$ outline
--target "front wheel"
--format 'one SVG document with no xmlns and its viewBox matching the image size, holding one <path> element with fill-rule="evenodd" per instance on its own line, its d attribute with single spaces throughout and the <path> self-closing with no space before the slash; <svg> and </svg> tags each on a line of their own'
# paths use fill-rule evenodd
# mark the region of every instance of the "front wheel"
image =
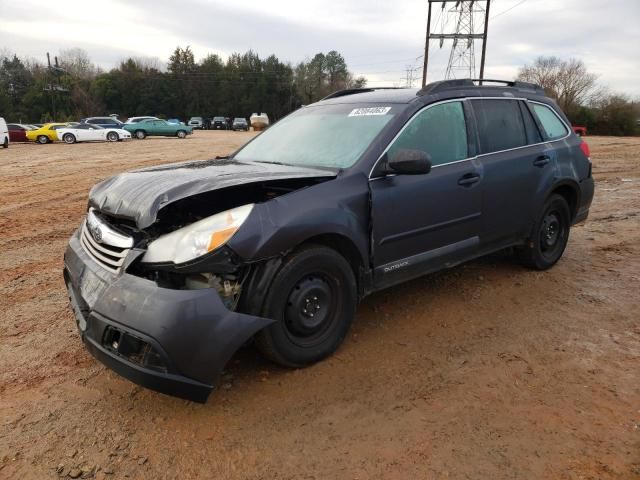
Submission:
<svg viewBox="0 0 640 480">
<path fill-rule="evenodd" d="M 49 138 L 48 137 L 44 135 L 41 135 L 37 137 L 37 142 L 40 144 L 45 144 L 49 142 Z"/>
<path fill-rule="evenodd" d="M 186 136 L 187 135 L 185 131 L 181 130 L 177 132 L 177 137 L 181 139 L 184 139 Z"/>
<path fill-rule="evenodd" d="M 566 247 L 569 237 L 571 216 L 569 207 L 564 197 L 554 194 L 548 198 L 535 225 L 532 236 L 525 245 L 517 250 L 518 258 L 523 265 L 536 270 L 545 270 L 553 266 L 561 257 Z"/>
<path fill-rule="evenodd" d="M 63 141 L 68 144 L 72 144 L 76 142 L 76 139 L 74 135 L 72 134 L 68 133 L 63 136 Z"/>
<path fill-rule="evenodd" d="M 7 148 L 9 147 L 9 139 L 7 138 L 6 137 L 3 143 L 2 147 L 6 149 Z"/>
<path fill-rule="evenodd" d="M 141 140 L 145 139 L 146 135 L 146 132 L 142 130 L 137 130 L 135 133 L 136 138 L 140 140 Z"/>
<path fill-rule="evenodd" d="M 119 137 L 117 133 L 115 132 L 109 132 L 107 135 L 107 140 L 111 142 L 117 142 L 119 139 Z"/>
<path fill-rule="evenodd" d="M 332 249 L 321 246 L 308 246 L 289 255 L 273 280 L 266 297 L 263 312 L 264 316 L 277 321 L 256 335 L 256 345 L 267 358 L 279 364 L 290 367 L 302 367 L 316 362 L 332 354 L 340 345 L 348 332 L 357 307 L 357 290 L 355 277 L 351 266 L 342 256 Z"/>
</svg>

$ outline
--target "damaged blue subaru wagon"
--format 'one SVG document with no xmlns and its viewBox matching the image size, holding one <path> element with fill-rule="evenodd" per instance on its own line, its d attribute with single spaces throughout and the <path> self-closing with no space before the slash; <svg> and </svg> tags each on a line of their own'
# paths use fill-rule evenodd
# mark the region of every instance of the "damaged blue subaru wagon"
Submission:
<svg viewBox="0 0 640 480">
<path fill-rule="evenodd" d="M 539 86 L 518 82 L 475 83 L 469 79 L 432 83 L 421 89 L 345 89 L 289 115 L 228 157 L 160 166 L 119 174 L 96 185 L 90 192 L 86 216 L 71 238 L 64 259 L 64 275 L 80 335 L 91 354 L 119 374 L 147 388 L 204 403 L 227 362 L 240 346 L 251 340 L 267 358 L 287 367 L 304 367 L 334 353 L 347 334 L 360 299 L 374 291 L 509 247 L 526 266 L 543 271 L 555 264 L 563 254 L 572 225 L 587 218 L 594 191 L 588 147 L 571 129 L 564 114 Z"/>
</svg>

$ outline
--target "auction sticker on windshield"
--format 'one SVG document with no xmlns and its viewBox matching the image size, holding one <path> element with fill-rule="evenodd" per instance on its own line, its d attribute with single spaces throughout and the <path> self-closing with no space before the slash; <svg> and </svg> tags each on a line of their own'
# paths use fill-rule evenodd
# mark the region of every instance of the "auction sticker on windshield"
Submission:
<svg viewBox="0 0 640 480">
<path fill-rule="evenodd" d="M 359 116 L 386 115 L 391 109 L 391 107 L 367 107 L 365 108 L 357 108 L 351 111 L 348 116 L 350 117 Z"/>
</svg>

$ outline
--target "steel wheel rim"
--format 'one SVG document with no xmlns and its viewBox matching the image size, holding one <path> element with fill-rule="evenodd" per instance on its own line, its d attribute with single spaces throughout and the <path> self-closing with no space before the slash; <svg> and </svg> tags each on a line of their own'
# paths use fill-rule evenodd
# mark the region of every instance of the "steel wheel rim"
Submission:
<svg viewBox="0 0 640 480">
<path fill-rule="evenodd" d="M 547 212 L 543 218 L 539 234 L 539 241 L 540 251 L 543 256 L 547 258 L 554 258 L 562 247 L 564 240 L 566 236 L 567 228 L 560 212 L 556 210 L 552 210 Z"/>
<path fill-rule="evenodd" d="M 284 322 L 287 334 L 291 341 L 301 346 L 312 346 L 320 343 L 326 338 L 337 319 L 339 299 L 339 292 L 334 281 L 320 274 L 308 274 L 298 280 L 289 293 L 286 302 L 284 313 Z"/>
</svg>

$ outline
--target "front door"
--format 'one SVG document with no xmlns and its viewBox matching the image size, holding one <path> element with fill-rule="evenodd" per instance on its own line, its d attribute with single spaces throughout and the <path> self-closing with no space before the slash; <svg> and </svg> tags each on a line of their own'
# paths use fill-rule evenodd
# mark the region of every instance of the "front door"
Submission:
<svg viewBox="0 0 640 480">
<path fill-rule="evenodd" d="M 478 247 L 481 226 L 483 175 L 482 166 L 474 157 L 474 145 L 469 140 L 464 101 L 449 101 L 427 107 L 413 117 L 385 152 L 390 157 L 399 149 L 422 150 L 431 156 L 433 167 L 427 175 L 375 175 L 370 181 L 372 200 L 372 248 L 375 282 L 378 287 L 390 285 L 458 261 Z"/>
</svg>

